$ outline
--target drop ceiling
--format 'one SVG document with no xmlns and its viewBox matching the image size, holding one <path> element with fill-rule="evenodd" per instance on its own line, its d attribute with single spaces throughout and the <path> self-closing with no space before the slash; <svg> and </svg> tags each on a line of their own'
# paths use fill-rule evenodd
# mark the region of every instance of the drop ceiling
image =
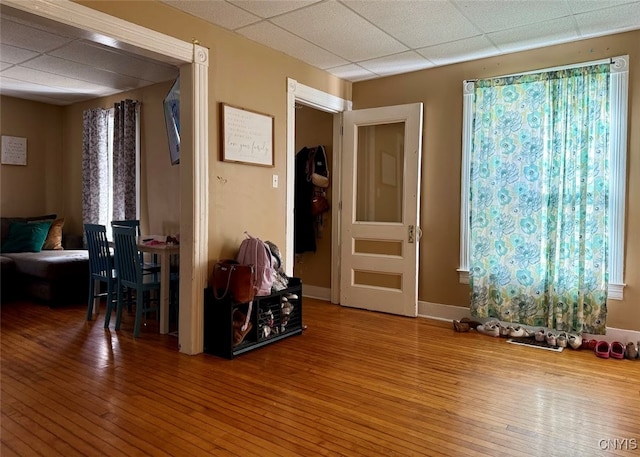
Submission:
<svg viewBox="0 0 640 457">
<path fill-rule="evenodd" d="M 264 45 L 282 52 L 349 81 L 359 81 L 459 62 L 631 30 L 640 29 L 640 0 L 320 0 L 161 0 L 166 4 Z M 179 73 L 175 66 L 109 46 L 80 30 L 31 17 L 0 4 L 0 93 L 62 105 L 145 86 L 174 78 Z"/>
</svg>

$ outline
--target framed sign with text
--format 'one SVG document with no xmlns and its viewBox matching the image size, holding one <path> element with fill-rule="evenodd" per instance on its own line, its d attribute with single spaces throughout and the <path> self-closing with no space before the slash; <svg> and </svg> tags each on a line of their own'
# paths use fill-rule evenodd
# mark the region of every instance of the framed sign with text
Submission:
<svg viewBox="0 0 640 457">
<path fill-rule="evenodd" d="M 18 165 L 27 166 L 27 138 L 8 136 L 3 135 L 1 138 L 1 158 L 0 160 L 2 164 L 11 165 Z"/>
<path fill-rule="evenodd" d="M 222 129 L 221 142 L 221 151 L 222 161 L 233 162 L 272 167 L 274 166 L 274 140 L 273 136 L 274 122 L 273 116 L 260 113 L 222 103 L 221 108 Z"/>
</svg>

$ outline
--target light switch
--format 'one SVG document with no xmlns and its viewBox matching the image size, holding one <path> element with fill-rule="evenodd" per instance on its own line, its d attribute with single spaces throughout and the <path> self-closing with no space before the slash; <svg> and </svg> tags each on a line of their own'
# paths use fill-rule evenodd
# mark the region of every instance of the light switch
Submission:
<svg viewBox="0 0 640 457">
<path fill-rule="evenodd" d="M 273 175 L 272 184 L 273 188 L 278 188 L 278 175 L 276 174 Z"/>
</svg>

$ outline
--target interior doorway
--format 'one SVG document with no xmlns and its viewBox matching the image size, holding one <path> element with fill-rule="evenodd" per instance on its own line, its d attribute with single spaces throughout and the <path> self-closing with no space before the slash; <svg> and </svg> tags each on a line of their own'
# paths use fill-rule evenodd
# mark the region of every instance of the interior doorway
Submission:
<svg viewBox="0 0 640 457">
<path fill-rule="evenodd" d="M 295 79 L 288 78 L 287 85 L 287 153 L 286 228 L 285 271 L 289 276 L 293 276 L 295 261 L 294 234 L 294 216 L 295 156 L 297 151 L 296 132 L 297 110 L 317 110 L 330 117 L 332 122 L 331 135 L 331 156 L 330 162 L 331 182 L 329 192 L 329 199 L 332 204 L 330 214 L 323 228 L 324 233 L 330 233 L 330 288 L 319 286 L 314 289 L 313 284 L 305 285 L 305 293 L 329 300 L 333 303 L 339 303 L 339 282 L 340 274 L 339 267 L 336 263 L 339 256 L 340 213 L 338 209 L 340 200 L 339 186 L 341 174 L 340 167 L 341 139 L 340 130 L 342 122 L 342 112 L 351 110 L 352 102 L 322 91 L 299 83 Z M 309 141 L 329 141 L 323 138 L 317 140 L 309 137 Z M 312 111 L 308 111 L 310 116 L 317 115 Z"/>
<path fill-rule="evenodd" d="M 331 256 L 332 234 L 332 212 L 328 211 L 320 215 L 307 217 L 303 224 L 299 213 L 295 215 L 294 234 L 296 254 L 294 260 L 293 276 L 300 278 L 305 286 L 305 294 L 330 301 L 332 262 Z M 326 154 L 329 177 L 329 187 L 325 189 L 326 195 L 330 208 L 338 202 L 332 202 L 331 193 L 332 187 L 340 184 L 334 181 L 333 174 L 334 153 L 333 148 L 333 114 L 301 103 L 295 103 L 295 123 L 296 183 L 297 193 L 303 186 L 312 186 L 312 182 L 307 182 L 305 169 L 308 153 L 321 145 Z"/>
</svg>

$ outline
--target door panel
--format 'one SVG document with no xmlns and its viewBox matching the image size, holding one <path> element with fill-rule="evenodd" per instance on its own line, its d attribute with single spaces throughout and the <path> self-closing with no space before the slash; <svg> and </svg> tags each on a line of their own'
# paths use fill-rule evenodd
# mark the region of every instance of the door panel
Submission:
<svg viewBox="0 0 640 457">
<path fill-rule="evenodd" d="M 342 201 L 341 246 L 341 305 L 410 316 L 417 316 L 417 283 L 418 243 L 416 237 L 409 238 L 410 228 L 415 234 L 418 224 L 422 126 L 422 103 L 344 112 Z"/>
</svg>

